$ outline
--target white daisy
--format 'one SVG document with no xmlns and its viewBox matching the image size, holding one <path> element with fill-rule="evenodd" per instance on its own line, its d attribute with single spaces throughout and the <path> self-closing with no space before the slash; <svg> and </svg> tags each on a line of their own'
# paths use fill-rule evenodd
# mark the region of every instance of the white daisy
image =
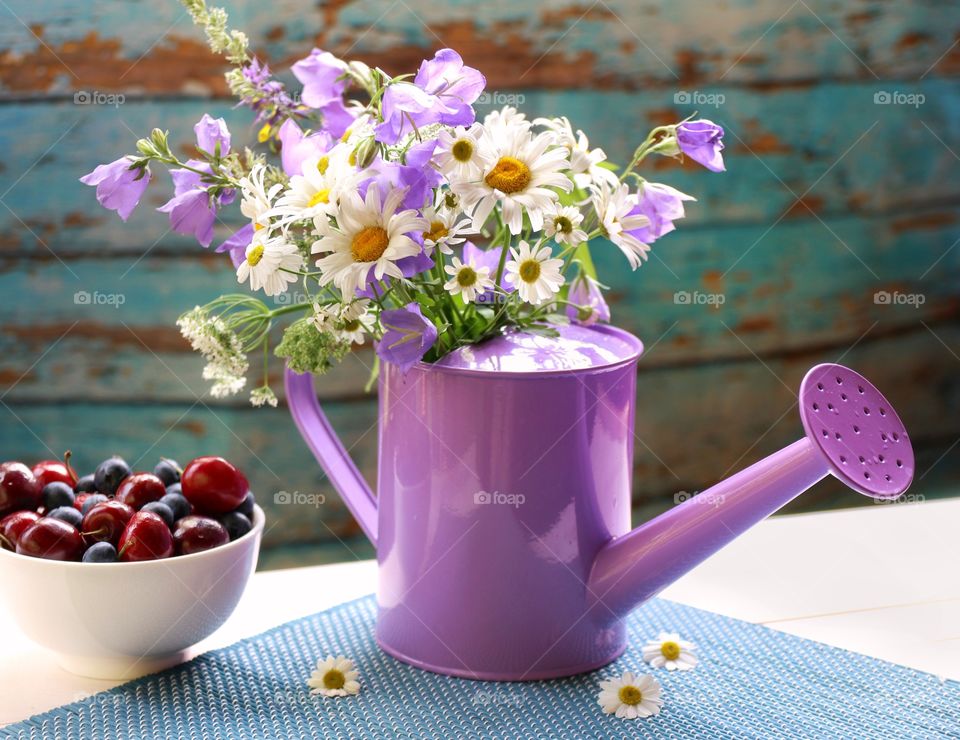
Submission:
<svg viewBox="0 0 960 740">
<path fill-rule="evenodd" d="M 311 694 L 317 694 L 327 697 L 340 697 L 357 694 L 360 690 L 360 685 L 358 681 L 359 673 L 355 668 L 353 661 L 342 656 L 334 658 L 331 654 L 324 660 L 318 660 L 317 669 L 313 671 L 307 683 L 311 688 Z"/>
<path fill-rule="evenodd" d="M 408 234 L 424 232 L 430 225 L 413 210 L 396 211 L 405 194 L 405 189 L 392 189 L 381 207 L 380 189 L 374 184 L 370 184 L 364 201 L 355 190 L 341 196 L 340 207 L 336 213 L 337 227 L 333 226 L 326 218 L 316 219 L 315 223 L 320 237 L 312 246 L 312 254 L 330 252 L 315 263 L 322 273 L 319 279 L 321 286 L 332 282 L 341 290 L 345 300 L 352 299 L 358 289 L 365 286 L 371 271 L 377 280 L 381 280 L 385 275 L 400 278 L 402 273 L 396 262 L 401 259 L 417 255 L 422 249 Z"/>
<path fill-rule="evenodd" d="M 463 217 L 460 211 L 445 206 L 446 195 L 440 194 L 436 205 L 432 208 L 424 208 L 423 215 L 429 226 L 423 231 L 424 248 L 429 254 L 435 246 L 442 254 L 453 254 L 452 247 L 463 243 L 468 235 L 473 235 L 477 233 L 469 217 Z"/>
<path fill-rule="evenodd" d="M 556 188 L 569 192 L 573 184 L 563 171 L 567 166 L 566 151 L 559 147 L 550 148 L 553 140 L 549 134 L 533 135 L 524 128 L 502 138 L 483 140 L 484 158 L 489 163 L 479 181 L 453 183 L 452 187 L 460 194 L 467 209 L 471 210 L 475 228 L 480 230 L 496 204 L 501 203 L 503 219 L 512 234 L 519 234 L 523 226 L 523 213 L 528 214 L 533 231 L 541 231 L 543 223 L 543 210 L 559 197 Z"/>
<path fill-rule="evenodd" d="M 501 140 L 519 130 L 528 131 L 532 124 L 527 120 L 525 115 L 512 106 L 506 105 L 502 109 L 492 111 L 485 116 L 483 123 L 486 138 L 494 140 Z"/>
<path fill-rule="evenodd" d="M 619 182 L 617 175 L 611 170 L 599 165 L 608 158 L 601 148 L 590 149 L 588 139 L 584 131 L 578 130 L 575 135 L 570 122 L 565 116 L 555 118 L 536 118 L 534 124 L 546 127 L 554 136 L 556 144 L 567 149 L 574 181 L 578 188 L 585 189 L 595 182 L 605 182 L 614 188 Z"/>
<path fill-rule="evenodd" d="M 661 632 L 657 638 L 646 643 L 642 649 L 643 659 L 657 669 L 665 667 L 669 671 L 678 670 L 683 671 L 693 669 L 697 664 L 699 659 L 692 653 L 696 646 L 692 643 L 682 640 L 677 633 Z"/>
<path fill-rule="evenodd" d="M 565 281 L 560 271 L 563 265 L 563 260 L 551 258 L 551 249 L 545 246 L 538 249 L 532 249 L 526 241 L 521 240 L 518 245 L 518 249 L 511 248 L 510 253 L 513 258 L 505 263 L 505 279 L 515 286 L 521 299 L 534 305 L 538 305 L 553 297 Z"/>
<path fill-rule="evenodd" d="M 237 268 L 237 278 L 240 284 L 249 280 L 252 291 L 262 289 L 266 295 L 273 296 L 285 292 L 289 284 L 299 280 L 299 276 L 283 270 L 298 272 L 303 268 L 303 258 L 295 245 L 287 243 L 282 236 L 268 239 L 255 239 L 246 249 L 245 258 Z"/>
<path fill-rule="evenodd" d="M 490 268 L 486 266 L 477 267 L 472 260 L 464 264 L 459 258 L 454 257 L 451 265 L 446 265 L 444 269 L 451 277 L 444 285 L 444 289 L 453 295 L 460 294 L 465 302 L 469 303 L 474 301 L 478 293 L 482 294 L 494 288 L 494 284 L 490 277 Z"/>
<path fill-rule="evenodd" d="M 273 205 L 273 201 L 277 194 L 283 189 L 283 185 L 279 183 L 272 185 L 268 191 L 265 186 L 264 179 L 266 168 L 263 164 L 257 164 L 251 170 L 248 176 L 239 180 L 242 197 L 241 204 L 241 211 L 244 216 L 250 219 L 255 231 L 270 227 L 270 217 L 269 213 Z"/>
<path fill-rule="evenodd" d="M 269 215 L 279 217 L 283 223 L 310 219 L 335 213 L 339 197 L 344 192 L 352 188 L 357 182 L 357 171 L 348 163 L 349 152 L 347 147 L 338 145 L 328 153 L 305 160 L 302 166 L 301 174 L 293 176 L 286 191 L 282 194 Z"/>
<path fill-rule="evenodd" d="M 321 333 L 327 333 L 335 330 L 335 323 L 339 314 L 338 306 L 330 304 L 325 304 L 315 303 L 313 307 L 314 311 L 309 320 L 317 329 Z"/>
<path fill-rule="evenodd" d="M 476 122 L 468 129 L 461 126 L 451 129 L 444 129 L 439 132 L 437 149 L 434 155 L 434 159 L 439 170 L 450 180 L 466 180 L 478 178 L 485 164 L 481 154 L 480 140 L 484 132 L 483 126 Z"/>
<path fill-rule="evenodd" d="M 337 318 L 336 327 L 339 337 L 352 344 L 364 344 L 366 334 L 371 332 L 376 322 L 376 316 L 369 309 L 370 301 L 366 299 L 359 299 L 342 306 Z"/>
<path fill-rule="evenodd" d="M 579 209 L 574 206 L 563 206 L 557 203 L 546 211 L 543 228 L 545 236 L 553 238 L 557 243 L 574 246 L 586 241 L 588 236 L 586 232 L 579 228 L 584 218 Z"/>
<path fill-rule="evenodd" d="M 627 670 L 619 677 L 599 682 L 601 689 L 598 696 L 598 702 L 605 714 L 615 714 L 617 718 L 628 719 L 645 718 L 657 715 L 660 711 L 663 703 L 660 684 L 651 676 L 646 674 L 637 676 Z"/>
<path fill-rule="evenodd" d="M 647 258 L 650 247 L 628 232 L 638 229 L 649 224 L 649 219 L 643 215 L 630 213 L 639 205 L 635 194 L 630 194 L 628 186 L 622 183 L 615 189 L 604 183 L 592 187 L 592 201 L 604 233 L 624 254 L 634 270 Z"/>
</svg>

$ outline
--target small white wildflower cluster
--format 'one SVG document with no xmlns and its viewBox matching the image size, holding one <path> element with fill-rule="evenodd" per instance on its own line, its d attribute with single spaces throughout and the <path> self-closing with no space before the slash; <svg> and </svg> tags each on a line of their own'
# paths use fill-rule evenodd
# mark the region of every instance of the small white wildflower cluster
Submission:
<svg viewBox="0 0 960 740">
<path fill-rule="evenodd" d="M 198 306 L 181 316 L 177 323 L 183 336 L 189 341 L 193 350 L 198 352 L 203 356 L 207 363 L 203 371 L 203 378 L 214 382 L 210 393 L 215 397 L 222 397 L 238 393 L 245 385 L 249 364 L 240 339 L 221 318 L 211 316 L 202 308 Z"/>
</svg>

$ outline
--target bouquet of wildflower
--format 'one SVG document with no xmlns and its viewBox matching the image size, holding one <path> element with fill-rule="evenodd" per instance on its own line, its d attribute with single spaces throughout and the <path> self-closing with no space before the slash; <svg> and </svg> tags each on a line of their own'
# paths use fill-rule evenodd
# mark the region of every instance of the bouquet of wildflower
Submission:
<svg viewBox="0 0 960 740">
<path fill-rule="evenodd" d="M 511 106 L 490 113 L 478 123 L 473 106 L 484 92 L 485 78 L 451 49 L 441 49 L 414 74 L 395 76 L 317 49 L 291 68 L 303 91 L 293 96 L 249 50 L 245 35 L 228 29 L 226 13 L 199 0 L 182 0 L 216 52 L 224 54 L 233 66 L 226 76 L 232 92 L 255 113 L 259 148 L 236 148 L 225 122 L 206 115 L 195 125 L 197 156 L 184 162 L 170 150 L 167 133 L 157 129 L 137 143 L 137 153 L 98 167 L 81 181 L 96 187 L 99 202 L 126 220 L 150 184 L 155 164 L 170 167 L 174 196 L 158 210 L 169 214 L 172 229 L 210 246 L 220 210 L 237 203 L 247 223 L 216 249 L 232 255 L 238 280 L 254 293 L 227 295 L 183 314 L 177 325 L 207 363 L 204 374 L 216 396 L 237 393 L 245 387 L 250 353 L 263 352 L 264 381 L 250 393 L 254 405 L 277 404 L 266 375 L 274 323 L 291 315 L 273 352 L 295 371 L 321 373 L 370 337 L 378 359 L 406 370 L 418 361 L 432 362 L 460 346 L 477 343 L 504 331 L 551 332 L 557 323 L 610 321 L 609 311 L 590 254 L 590 240 L 600 240 L 599 248 L 618 248 L 634 270 L 645 261 L 654 241 L 673 230 L 691 196 L 641 177 L 634 169 L 649 156 L 690 157 L 710 170 L 722 171 L 723 129 L 705 119 L 654 128 L 620 169 L 564 117 L 529 119 Z M 302 300 L 283 298 L 296 284 Z M 273 297 L 273 308 L 256 296 Z"/>
</svg>

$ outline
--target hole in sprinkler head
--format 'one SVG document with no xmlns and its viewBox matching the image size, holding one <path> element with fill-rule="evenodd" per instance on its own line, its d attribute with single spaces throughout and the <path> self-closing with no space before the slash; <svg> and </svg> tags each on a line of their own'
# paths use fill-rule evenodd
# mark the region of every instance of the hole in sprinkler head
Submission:
<svg viewBox="0 0 960 740">
<path fill-rule="evenodd" d="M 836 379 L 836 381 L 838 385 L 842 384 L 843 380 L 841 376 L 837 376 Z"/>
<path fill-rule="evenodd" d="M 865 464 L 865 460 L 864 456 L 858 456 L 858 459 L 861 464 Z"/>
<path fill-rule="evenodd" d="M 896 461 L 896 465 L 898 468 L 902 468 L 903 466 L 902 460 L 898 459 Z"/>
<path fill-rule="evenodd" d="M 834 407 L 832 403 L 828 403 L 827 408 L 831 411 L 835 410 L 834 409 Z"/>
<path fill-rule="evenodd" d="M 880 415 L 883 416 L 887 415 L 886 414 L 885 408 L 881 407 L 878 410 Z"/>
<path fill-rule="evenodd" d="M 863 386 L 858 385 L 858 391 L 860 394 L 864 394 L 865 391 L 864 390 Z"/>
<path fill-rule="evenodd" d="M 879 462 L 883 463 L 885 460 L 884 456 L 881 453 L 878 457 Z"/>
<path fill-rule="evenodd" d="M 815 411 L 819 411 L 819 406 L 817 403 L 813 403 L 812 405 L 812 409 Z"/>
<path fill-rule="evenodd" d="M 817 385 L 818 390 L 823 391 L 824 389 L 824 388 L 823 384 L 818 382 Z"/>
<path fill-rule="evenodd" d="M 868 480 L 870 479 L 870 473 L 867 471 L 865 471 L 864 474 L 864 478 Z"/>
<path fill-rule="evenodd" d="M 847 401 L 848 399 L 847 395 L 845 393 L 841 393 L 841 398 L 843 401 Z"/>
<path fill-rule="evenodd" d="M 822 436 L 826 439 L 829 435 L 828 431 L 825 429 L 823 429 L 822 432 Z"/>
<path fill-rule="evenodd" d="M 842 464 L 846 464 L 846 460 L 845 456 L 841 455 L 840 457 L 839 455 L 839 459 Z"/>
<path fill-rule="evenodd" d="M 894 431 L 892 434 L 893 438 L 895 442 L 899 442 L 900 438 L 897 432 Z"/>
<path fill-rule="evenodd" d="M 870 411 L 868 407 L 864 406 L 866 407 L 863 407 L 863 412 L 865 416 L 869 416 L 870 415 Z"/>
<path fill-rule="evenodd" d="M 886 442 L 887 440 L 888 439 L 886 434 L 885 433 L 881 433 L 881 437 L 882 441 Z"/>
<path fill-rule="evenodd" d="M 860 432 L 860 428 L 856 425 L 855 424 L 852 428 L 855 434 L 859 434 Z"/>
<path fill-rule="evenodd" d="M 891 476 L 888 474 L 887 473 L 884 477 L 887 482 L 890 482 L 891 480 Z"/>
<path fill-rule="evenodd" d="M 840 432 L 835 432 L 835 436 L 836 440 L 840 441 L 842 438 Z"/>
</svg>

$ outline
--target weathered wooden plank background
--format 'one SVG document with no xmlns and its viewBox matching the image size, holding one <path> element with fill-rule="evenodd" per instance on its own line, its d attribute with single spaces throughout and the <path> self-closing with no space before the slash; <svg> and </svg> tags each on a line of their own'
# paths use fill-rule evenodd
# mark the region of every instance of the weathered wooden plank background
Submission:
<svg viewBox="0 0 960 740">
<path fill-rule="evenodd" d="M 614 290 L 615 321 L 641 335 L 651 348 L 642 363 L 638 395 L 636 502 L 640 517 L 672 505 L 677 492 L 698 490 L 799 435 L 791 395 L 809 364 L 841 358 L 877 381 L 901 410 L 920 453 L 919 495 L 942 495 L 960 482 L 955 448 L 960 436 L 960 219 L 960 82 L 960 9 L 935 1 L 732 0 L 717 4 L 636 0 L 471 2 L 327 0 L 315 4 L 237 0 L 224 4 L 270 64 L 283 69 L 315 45 L 395 71 L 412 69 L 438 46 L 452 46 L 488 75 L 491 105 L 514 100 L 532 115 L 567 114 L 615 159 L 624 159 L 649 127 L 699 111 L 727 127 L 727 175 L 714 175 L 666 160 L 655 162 L 655 177 L 700 196 L 682 228 L 655 245 L 656 258 L 634 275 L 612 249 L 598 257 Z M 147 466 L 161 453 L 185 459 L 199 452 L 222 453 L 244 466 L 271 511 L 265 564 L 370 554 L 352 521 L 325 481 L 283 409 L 260 411 L 207 398 L 199 367 L 172 325 L 179 312 L 233 287 L 233 276 L 222 259 L 167 231 L 166 217 L 150 210 L 166 199 L 165 187 L 155 187 L 128 225 L 99 209 L 77 177 L 126 150 L 154 125 L 172 130 L 177 147 L 188 150 L 192 125 L 205 110 L 226 117 L 236 138 L 252 134 L 248 117 L 223 96 L 222 67 L 174 0 L 7 0 L 0 8 L 0 427 L 2 457 L 35 459 L 70 446 L 85 468 L 114 450 Z M 362 394 L 363 356 L 324 379 L 319 390 L 336 425 L 371 480 L 375 470 L 375 400 Z M 794 508 L 851 505 L 861 500 L 826 483 Z M 327 502 L 314 508 L 272 506 L 272 494 L 280 489 L 324 493 Z M 676 301 L 675 293 L 724 296 L 718 308 Z M 77 302 L 76 292 L 122 297 L 123 305 Z M 909 303 L 877 302 L 876 293 L 922 297 Z"/>
</svg>

